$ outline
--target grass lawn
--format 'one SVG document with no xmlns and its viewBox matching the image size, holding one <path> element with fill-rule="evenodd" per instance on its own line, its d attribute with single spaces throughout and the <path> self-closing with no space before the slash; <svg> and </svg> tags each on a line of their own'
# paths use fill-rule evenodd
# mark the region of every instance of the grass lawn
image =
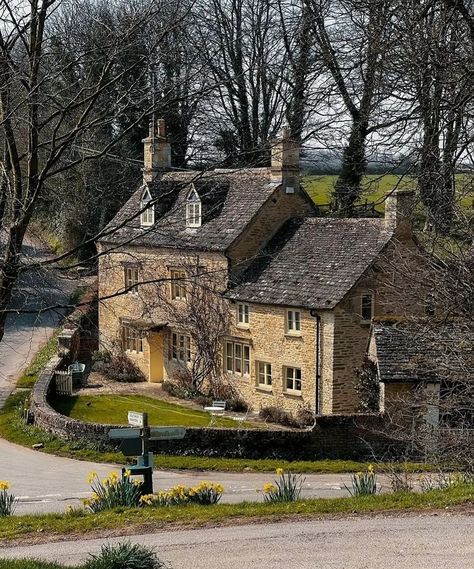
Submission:
<svg viewBox="0 0 474 569">
<path fill-rule="evenodd" d="M 66 566 L 33 559 L 15 560 L 9 560 L 11 559 L 3 560 L 0 559 L 0 569 L 64 569 Z M 67 566 L 71 569 L 74 569 L 74 566 Z"/>
<path fill-rule="evenodd" d="M 57 538 L 95 533 L 102 531 L 124 529 L 130 534 L 148 530 L 171 529 L 178 527 L 201 527 L 205 524 L 219 525 L 225 522 L 245 522 L 254 521 L 269 522 L 302 517 L 320 517 L 325 515 L 372 512 L 436 509 L 447 508 L 461 504 L 471 503 L 474 498 L 474 485 L 455 485 L 446 490 L 436 490 L 421 494 L 411 493 L 380 494 L 375 496 L 342 498 L 301 500 L 293 503 L 263 503 L 251 502 L 236 504 L 221 504 L 210 506 L 191 505 L 127 509 L 123 508 L 92 514 L 80 511 L 73 514 L 50 514 L 6 517 L 0 519 L 0 542 L 15 539 L 37 539 L 39 531 L 44 536 Z"/>
<path fill-rule="evenodd" d="M 119 395 L 112 394 L 108 395 L 60 397 L 53 401 L 53 405 L 60 413 L 82 421 L 123 425 L 127 423 L 127 411 L 147 412 L 150 426 L 166 426 L 171 425 L 189 427 L 207 427 L 211 420 L 211 415 L 205 411 L 201 411 L 140 395 Z M 225 417 L 217 417 L 214 423 L 215 426 L 232 428 L 243 427 L 241 423 Z"/>
<path fill-rule="evenodd" d="M 48 362 L 57 352 L 57 338 L 62 328 L 58 328 L 44 346 L 38 350 L 31 362 L 23 372 L 17 383 L 17 387 L 26 388 L 32 387 L 35 383 Z"/>
</svg>

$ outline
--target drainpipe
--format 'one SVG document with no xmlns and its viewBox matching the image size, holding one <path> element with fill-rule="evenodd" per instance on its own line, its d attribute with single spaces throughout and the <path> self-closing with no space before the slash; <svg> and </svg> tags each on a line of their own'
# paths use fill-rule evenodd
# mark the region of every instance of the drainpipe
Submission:
<svg viewBox="0 0 474 569">
<path fill-rule="evenodd" d="M 310 315 L 316 319 L 316 329 L 315 352 L 315 359 L 316 379 L 315 402 L 315 410 L 317 415 L 320 414 L 321 390 L 321 354 L 320 356 L 321 348 L 321 317 L 316 310 L 312 309 L 310 311 Z"/>
</svg>

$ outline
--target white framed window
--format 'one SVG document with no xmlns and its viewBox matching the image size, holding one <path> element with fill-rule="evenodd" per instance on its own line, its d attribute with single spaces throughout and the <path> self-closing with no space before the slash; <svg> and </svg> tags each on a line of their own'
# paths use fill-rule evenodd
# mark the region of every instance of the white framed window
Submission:
<svg viewBox="0 0 474 569">
<path fill-rule="evenodd" d="M 139 272 L 139 268 L 135 266 L 124 266 L 124 284 L 125 288 L 129 294 L 137 295 L 138 293 Z"/>
<path fill-rule="evenodd" d="M 143 333 L 140 331 L 126 324 L 122 324 L 122 346 L 124 351 L 142 353 L 143 351 Z"/>
<path fill-rule="evenodd" d="M 301 334 L 301 312 L 297 310 L 287 310 L 286 326 L 286 330 L 288 334 L 299 335 Z"/>
<path fill-rule="evenodd" d="M 244 343 L 231 341 L 225 341 L 225 368 L 226 372 L 238 375 L 245 376 L 250 375 L 250 346 Z"/>
<path fill-rule="evenodd" d="M 186 226 L 193 228 L 200 227 L 202 223 L 202 208 L 201 201 L 198 194 L 193 186 L 189 193 L 187 197 L 186 206 Z"/>
<path fill-rule="evenodd" d="M 152 197 L 147 186 L 143 192 L 140 204 L 140 209 L 141 213 L 140 218 L 140 225 L 146 227 L 154 225 L 154 205 L 152 202 Z"/>
<path fill-rule="evenodd" d="M 190 336 L 183 334 L 173 332 L 171 335 L 171 352 L 170 356 L 172 360 L 178 361 L 182 363 L 189 363 L 191 360 L 191 341 Z"/>
<path fill-rule="evenodd" d="M 291 392 L 300 394 L 302 385 L 302 376 L 300 368 L 290 367 L 284 367 L 285 389 L 287 392 Z"/>
<path fill-rule="evenodd" d="M 373 294 L 369 293 L 361 294 L 361 323 L 369 323 L 372 321 L 374 314 L 374 299 Z"/>
<path fill-rule="evenodd" d="M 174 300 L 186 300 L 186 289 L 185 284 L 186 274 L 184 270 L 170 269 L 171 289 L 171 298 Z"/>
<path fill-rule="evenodd" d="M 257 383 L 258 387 L 266 388 L 270 388 L 272 385 L 272 367 L 270 363 L 264 362 L 257 362 Z"/>
<path fill-rule="evenodd" d="M 248 327 L 249 325 L 249 320 L 250 308 L 248 304 L 241 303 L 237 303 L 237 324 L 242 327 Z"/>
</svg>

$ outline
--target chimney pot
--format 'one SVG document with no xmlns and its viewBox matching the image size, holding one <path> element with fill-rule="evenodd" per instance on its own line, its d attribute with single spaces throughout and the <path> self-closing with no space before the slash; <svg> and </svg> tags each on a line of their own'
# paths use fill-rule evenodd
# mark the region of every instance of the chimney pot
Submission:
<svg viewBox="0 0 474 569">
<path fill-rule="evenodd" d="M 399 228 L 403 225 L 408 228 L 411 227 L 411 223 L 415 204 L 415 192 L 412 190 L 395 190 L 386 197 L 385 204 L 385 213 L 384 217 L 387 228 L 394 230 Z"/>
</svg>

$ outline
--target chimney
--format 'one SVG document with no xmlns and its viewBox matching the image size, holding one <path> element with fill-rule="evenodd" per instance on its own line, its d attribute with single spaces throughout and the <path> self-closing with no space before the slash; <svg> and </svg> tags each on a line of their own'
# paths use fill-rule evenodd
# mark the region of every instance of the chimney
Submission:
<svg viewBox="0 0 474 569">
<path fill-rule="evenodd" d="M 385 224 L 387 228 L 393 230 L 401 228 L 411 230 L 413 216 L 415 205 L 415 192 L 412 190 L 395 190 L 386 197 L 385 204 Z"/>
<path fill-rule="evenodd" d="M 271 160 L 271 182 L 282 184 L 284 193 L 291 194 L 297 192 L 299 187 L 300 168 L 299 163 L 300 146 L 298 141 L 291 137 L 290 127 L 284 125 L 278 138 L 272 141 Z"/>
<path fill-rule="evenodd" d="M 152 182 L 160 172 L 171 167 L 171 147 L 166 138 L 166 129 L 164 119 L 158 119 L 155 124 L 151 120 L 150 124 L 148 137 L 142 140 L 144 147 L 144 165 L 143 172 L 144 182 Z"/>
</svg>

